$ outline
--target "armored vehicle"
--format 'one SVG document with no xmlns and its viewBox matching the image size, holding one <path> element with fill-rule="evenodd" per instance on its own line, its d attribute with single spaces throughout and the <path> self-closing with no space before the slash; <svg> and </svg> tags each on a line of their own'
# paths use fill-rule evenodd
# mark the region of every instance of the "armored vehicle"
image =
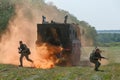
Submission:
<svg viewBox="0 0 120 80">
<path fill-rule="evenodd" d="M 57 57 L 61 59 L 61 62 L 56 65 L 63 65 L 65 66 L 69 65 L 74 66 L 78 66 L 80 63 L 81 48 L 80 35 L 81 37 L 80 33 L 80 29 L 78 25 L 73 23 L 72 24 L 66 23 L 48 23 L 46 24 L 37 24 L 37 39 L 36 43 L 39 47 L 39 43 L 40 44 L 44 42 L 49 43 L 56 46 L 62 46 L 63 50 L 62 52 L 62 56 L 59 57 Z"/>
</svg>

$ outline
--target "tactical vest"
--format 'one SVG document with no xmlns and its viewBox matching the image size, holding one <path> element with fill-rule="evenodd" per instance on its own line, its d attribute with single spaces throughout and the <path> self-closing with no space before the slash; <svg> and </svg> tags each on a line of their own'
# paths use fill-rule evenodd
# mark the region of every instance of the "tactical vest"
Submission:
<svg viewBox="0 0 120 80">
<path fill-rule="evenodd" d="M 90 58 L 89 56 L 90 61 L 95 59 L 94 58 L 95 53 L 91 52 L 93 53 L 90 53 Z"/>
</svg>

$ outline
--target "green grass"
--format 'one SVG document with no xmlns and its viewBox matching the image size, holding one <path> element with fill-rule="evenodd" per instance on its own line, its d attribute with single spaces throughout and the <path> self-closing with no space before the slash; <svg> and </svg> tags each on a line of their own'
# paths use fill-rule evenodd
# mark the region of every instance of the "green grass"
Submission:
<svg viewBox="0 0 120 80">
<path fill-rule="evenodd" d="M 109 58 L 109 64 L 105 65 L 100 67 L 100 69 L 104 70 L 104 72 L 96 72 L 92 69 L 95 67 L 86 66 L 82 67 L 84 66 L 72 67 L 62 67 L 56 66 L 55 68 L 49 69 L 40 69 L 24 67 L 23 68 L 12 65 L 6 64 L 8 65 L 4 64 L 0 64 L 0 80 L 120 80 L 120 75 L 119 77 L 120 69 L 120 61 L 116 61 L 119 59 L 120 53 L 119 55 L 120 49 L 120 47 L 102 47 L 100 48 L 104 50 L 104 55 Z M 94 48 L 92 48 L 86 47 L 88 48 L 84 48 L 84 52 L 85 52 L 87 53 L 82 54 L 82 56 L 86 56 L 89 54 L 86 54 Z"/>
<path fill-rule="evenodd" d="M 120 79 L 119 75 L 120 71 L 120 64 L 115 63 L 117 64 L 112 64 L 104 66 L 101 66 L 101 70 L 102 69 L 106 70 L 103 72 L 95 72 L 93 69 L 93 67 L 56 67 L 52 69 L 45 69 L 47 70 L 42 69 L 28 68 L 22 68 L 11 65 L 5 65 L 1 64 L 0 67 L 0 80 L 118 80 Z"/>
</svg>

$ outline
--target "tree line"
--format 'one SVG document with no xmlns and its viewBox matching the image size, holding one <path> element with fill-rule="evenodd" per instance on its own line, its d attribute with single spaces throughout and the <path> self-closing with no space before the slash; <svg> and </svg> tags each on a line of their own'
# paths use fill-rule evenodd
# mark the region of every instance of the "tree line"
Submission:
<svg viewBox="0 0 120 80">
<path fill-rule="evenodd" d="M 99 33 L 97 37 L 97 41 L 98 45 L 103 46 L 116 46 L 120 45 L 120 33 Z"/>
</svg>

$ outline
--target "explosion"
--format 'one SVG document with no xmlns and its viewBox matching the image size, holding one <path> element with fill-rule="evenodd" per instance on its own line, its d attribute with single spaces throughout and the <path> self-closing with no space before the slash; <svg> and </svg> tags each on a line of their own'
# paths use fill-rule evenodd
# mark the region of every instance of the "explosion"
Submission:
<svg viewBox="0 0 120 80">
<path fill-rule="evenodd" d="M 37 58 L 36 56 L 37 59 L 35 61 L 34 67 L 39 68 L 50 68 L 55 67 L 53 66 L 57 63 L 58 59 L 56 55 L 57 55 L 58 53 L 59 55 L 62 50 L 63 49 L 59 46 L 60 47 L 54 46 L 52 45 L 47 43 L 43 43 L 42 46 L 35 47 L 37 48 Z"/>
</svg>

